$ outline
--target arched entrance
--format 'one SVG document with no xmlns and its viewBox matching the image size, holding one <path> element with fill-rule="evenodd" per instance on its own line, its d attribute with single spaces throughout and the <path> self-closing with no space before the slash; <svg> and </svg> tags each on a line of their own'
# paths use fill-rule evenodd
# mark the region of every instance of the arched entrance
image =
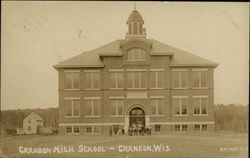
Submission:
<svg viewBox="0 0 250 158">
<path fill-rule="evenodd" d="M 126 133 L 127 132 L 130 125 L 131 127 L 134 122 L 135 126 L 140 124 L 144 126 L 144 127 L 148 127 L 150 124 L 150 114 L 148 109 L 145 105 L 138 103 L 134 103 L 136 104 L 133 104 L 126 109 L 125 116 L 125 123 L 124 128 Z"/>
<path fill-rule="evenodd" d="M 138 128 L 138 127 L 140 128 L 145 127 L 145 112 L 142 108 L 138 107 L 134 107 L 136 108 L 131 109 L 129 113 L 129 126 L 131 127 Z"/>
</svg>

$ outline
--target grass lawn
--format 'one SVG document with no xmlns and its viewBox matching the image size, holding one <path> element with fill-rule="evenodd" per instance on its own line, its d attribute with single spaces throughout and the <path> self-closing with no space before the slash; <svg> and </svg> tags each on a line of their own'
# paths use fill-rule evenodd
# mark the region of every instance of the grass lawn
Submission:
<svg viewBox="0 0 250 158">
<path fill-rule="evenodd" d="M 93 136 L 71 135 L 43 136 L 39 135 L 25 136 L 9 136 L 3 137 L 1 141 L 3 157 L 18 158 L 72 158 L 76 157 L 81 158 L 247 158 L 248 154 L 248 133 L 239 133 L 217 132 L 215 133 L 185 133 L 162 135 L 140 136 Z M 25 153 L 23 154 L 19 152 L 19 146 L 36 148 L 38 147 L 49 148 L 53 151 L 54 147 L 71 146 L 74 150 L 74 152 L 66 153 L 55 153 L 53 152 L 45 154 L 29 154 Z M 168 146 L 170 150 L 166 150 L 159 152 L 152 151 L 136 152 L 119 152 L 119 145 L 128 146 L 147 145 L 152 147 L 163 143 L 165 147 Z M 103 146 L 107 152 L 96 153 L 90 152 L 78 152 L 79 145 L 94 146 Z M 114 149 L 106 149 L 110 147 Z"/>
</svg>

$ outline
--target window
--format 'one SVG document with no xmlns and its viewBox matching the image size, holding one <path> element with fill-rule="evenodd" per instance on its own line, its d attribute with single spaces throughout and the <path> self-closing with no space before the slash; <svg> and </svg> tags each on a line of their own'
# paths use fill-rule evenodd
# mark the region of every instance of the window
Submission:
<svg viewBox="0 0 250 158">
<path fill-rule="evenodd" d="M 100 116 L 100 98 L 98 97 L 87 97 L 85 98 L 85 102 L 86 116 L 89 117 L 93 117 Z"/>
<path fill-rule="evenodd" d="M 99 133 L 100 129 L 99 130 L 99 126 L 93 126 L 94 130 L 93 129 L 94 133 Z"/>
<path fill-rule="evenodd" d="M 130 61 L 145 61 L 145 51 L 143 49 L 137 48 L 133 48 L 129 50 L 128 49 L 127 56 L 127 60 Z"/>
<path fill-rule="evenodd" d="M 193 82 L 194 88 L 207 88 L 207 69 L 202 69 L 202 72 L 201 70 L 197 70 L 193 69 Z"/>
<path fill-rule="evenodd" d="M 137 23 L 134 23 L 134 27 L 133 25 L 134 30 L 134 34 L 137 34 L 137 29 L 138 31 L 137 27 Z"/>
<path fill-rule="evenodd" d="M 145 112 L 140 108 L 134 108 L 134 109 L 130 111 L 130 115 L 145 115 Z"/>
<path fill-rule="evenodd" d="M 85 81 L 86 89 L 100 89 L 100 71 L 98 70 L 86 70 L 85 73 Z"/>
<path fill-rule="evenodd" d="M 132 24 L 130 22 L 129 27 L 129 34 L 132 34 Z"/>
<path fill-rule="evenodd" d="M 123 72 L 110 72 L 110 78 L 111 88 L 114 89 L 118 89 L 123 88 Z"/>
<path fill-rule="evenodd" d="M 180 132 L 181 130 L 181 126 L 179 125 L 175 125 L 175 130 L 176 132 Z"/>
<path fill-rule="evenodd" d="M 79 126 L 67 126 L 66 129 L 66 133 L 71 133 L 72 134 L 73 133 L 78 134 L 76 133 L 80 133 L 80 131 Z"/>
<path fill-rule="evenodd" d="M 132 71 L 128 70 L 127 73 L 127 88 L 132 88 L 137 89 L 146 88 L 146 71 Z"/>
<path fill-rule="evenodd" d="M 208 113 L 207 108 L 208 110 L 208 98 L 207 96 L 201 97 L 203 96 L 194 96 L 193 98 L 194 114 L 195 115 L 207 115 Z"/>
<path fill-rule="evenodd" d="M 163 110 L 164 102 L 163 98 L 151 98 L 151 111 L 152 115 L 159 116 L 159 115 L 163 115 Z"/>
<path fill-rule="evenodd" d="M 185 97 L 177 97 L 179 96 L 173 98 L 174 114 L 175 115 L 180 116 L 184 116 L 188 115 L 187 110 L 188 102 L 188 98 L 184 96 Z"/>
<path fill-rule="evenodd" d="M 182 126 L 182 131 L 187 131 L 187 125 L 185 124 L 183 125 Z"/>
<path fill-rule="evenodd" d="M 142 34 L 142 25 L 143 24 L 139 23 L 139 33 Z"/>
<path fill-rule="evenodd" d="M 193 100 L 193 105 L 194 111 L 194 115 L 199 115 L 201 113 L 200 106 L 200 99 L 196 99 L 198 98 L 194 99 Z"/>
<path fill-rule="evenodd" d="M 76 134 L 81 132 L 80 131 L 80 130 L 78 126 L 69 126 L 67 127 L 66 128 L 66 133 L 72 133 L 70 134 L 74 133 Z"/>
<path fill-rule="evenodd" d="M 187 125 L 185 124 L 181 125 L 175 125 L 175 132 L 180 132 L 183 131 L 181 132 L 187 131 Z"/>
<path fill-rule="evenodd" d="M 193 130 L 198 131 L 207 131 L 207 124 L 196 124 L 194 125 L 195 129 Z"/>
<path fill-rule="evenodd" d="M 202 131 L 207 131 L 207 125 L 206 124 L 202 124 Z"/>
<path fill-rule="evenodd" d="M 180 69 L 176 70 L 174 68 L 172 73 L 173 77 L 173 88 L 187 88 L 187 79 L 188 73 L 186 69 L 182 69 L 178 70 Z"/>
<path fill-rule="evenodd" d="M 72 127 L 66 127 L 66 133 L 72 133 Z"/>
<path fill-rule="evenodd" d="M 199 124 L 195 124 L 194 127 L 195 132 L 196 131 L 200 131 L 200 125 Z"/>
<path fill-rule="evenodd" d="M 122 116 L 123 114 L 123 100 L 121 99 L 112 99 L 110 100 L 111 106 L 111 115 L 114 116 Z"/>
<path fill-rule="evenodd" d="M 28 128 L 29 132 L 31 129 L 30 125 Z"/>
<path fill-rule="evenodd" d="M 86 133 L 91 134 L 96 134 L 100 132 L 100 130 L 99 126 L 87 126 L 86 129 Z"/>
<path fill-rule="evenodd" d="M 86 129 L 86 133 L 92 133 L 92 126 L 87 126 Z"/>
<path fill-rule="evenodd" d="M 79 133 L 80 131 L 80 130 L 78 126 L 74 126 L 73 129 L 73 133 Z"/>
<path fill-rule="evenodd" d="M 80 116 L 80 98 L 65 98 L 65 104 L 66 114 L 66 118 L 67 116 L 69 117 Z"/>
<path fill-rule="evenodd" d="M 65 72 L 65 78 L 66 76 L 65 82 L 66 80 L 66 84 L 65 88 L 68 89 L 79 89 L 80 87 L 80 83 L 79 85 L 80 81 L 80 71 L 68 71 L 70 72 Z"/>
<path fill-rule="evenodd" d="M 161 128 L 161 125 L 155 125 L 155 132 L 160 132 Z"/>
<path fill-rule="evenodd" d="M 157 88 L 155 89 L 159 88 L 163 88 L 163 69 L 162 71 L 150 70 L 151 71 L 150 74 L 150 88 Z"/>
</svg>

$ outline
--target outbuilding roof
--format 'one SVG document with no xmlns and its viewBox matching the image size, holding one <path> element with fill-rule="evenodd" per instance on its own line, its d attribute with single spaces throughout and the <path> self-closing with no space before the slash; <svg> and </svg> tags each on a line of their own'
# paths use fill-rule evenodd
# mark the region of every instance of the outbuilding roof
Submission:
<svg viewBox="0 0 250 158">
<path fill-rule="evenodd" d="M 84 52 L 78 55 L 59 63 L 59 64 L 53 66 L 57 69 L 58 68 L 70 68 L 89 67 L 104 67 L 104 65 L 100 57 L 104 54 L 110 56 L 122 56 L 123 54 L 122 50 L 120 48 L 120 43 L 124 40 L 117 40 L 97 48 L 90 51 Z M 168 55 L 172 56 L 170 62 L 170 66 L 217 66 L 218 64 L 209 60 L 190 53 L 176 48 L 164 43 L 158 41 L 153 39 L 147 39 L 148 41 L 152 43 L 152 48 L 150 52 L 151 55 Z"/>
<path fill-rule="evenodd" d="M 45 120 L 39 115 L 35 112 L 33 112 L 29 114 L 26 118 L 30 116 L 34 119 L 36 120 L 43 121 Z"/>
</svg>

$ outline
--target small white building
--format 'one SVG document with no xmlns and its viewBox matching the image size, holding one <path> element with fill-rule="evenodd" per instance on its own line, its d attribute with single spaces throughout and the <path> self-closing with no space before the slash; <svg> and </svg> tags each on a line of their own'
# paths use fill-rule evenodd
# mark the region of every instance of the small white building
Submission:
<svg viewBox="0 0 250 158">
<path fill-rule="evenodd" d="M 36 113 L 34 112 L 30 113 L 25 119 L 24 117 L 23 124 L 23 133 L 26 134 L 38 134 L 39 126 L 44 126 L 44 119 Z"/>
</svg>

